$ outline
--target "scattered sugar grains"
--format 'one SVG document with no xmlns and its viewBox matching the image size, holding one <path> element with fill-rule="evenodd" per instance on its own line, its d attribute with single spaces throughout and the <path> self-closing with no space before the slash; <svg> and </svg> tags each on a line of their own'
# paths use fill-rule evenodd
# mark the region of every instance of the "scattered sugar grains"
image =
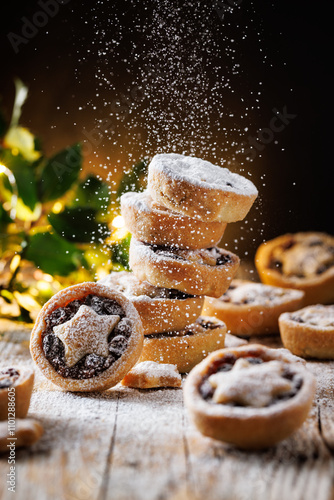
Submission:
<svg viewBox="0 0 334 500">
<path fill-rule="evenodd" d="M 221 16 L 215 2 L 171 2 L 167 0 L 129 0 L 120 8 L 117 3 L 98 0 L 92 5 L 82 6 L 80 15 L 83 23 L 95 35 L 87 51 L 81 51 L 86 40 L 76 38 L 77 62 L 75 70 L 77 81 L 84 83 L 89 70 L 96 83 L 96 93 L 86 102 L 78 102 L 78 108 L 95 110 L 95 121 L 85 135 L 90 162 L 109 171 L 108 178 L 115 192 L 119 178 L 114 172 L 131 168 L 133 162 L 143 157 L 152 158 L 156 153 L 175 152 L 205 159 L 252 178 L 252 169 L 248 167 L 253 160 L 247 152 L 249 148 L 249 137 L 257 136 L 259 125 L 266 89 L 261 79 L 249 78 L 249 65 L 243 54 L 251 42 L 254 59 L 266 69 L 273 65 L 268 58 L 265 40 L 267 27 L 261 23 L 261 11 L 255 1 L 243 2 L 230 8 Z M 242 230 L 244 235 L 250 232 L 251 223 Z M 255 178 L 255 184 L 259 187 L 261 181 Z"/>
</svg>

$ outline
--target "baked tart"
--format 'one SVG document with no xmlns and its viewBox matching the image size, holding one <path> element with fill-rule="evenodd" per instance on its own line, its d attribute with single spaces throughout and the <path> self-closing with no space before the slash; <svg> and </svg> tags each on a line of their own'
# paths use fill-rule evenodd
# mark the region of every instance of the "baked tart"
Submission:
<svg viewBox="0 0 334 500">
<path fill-rule="evenodd" d="M 218 221 L 226 223 L 238 221 L 244 219 L 258 195 L 258 191 L 251 181 L 240 175 L 231 172 L 226 168 L 220 167 L 202 159 L 171 153 L 169 154 L 158 154 L 153 157 L 148 169 L 148 191 L 151 197 L 158 203 L 178 213 L 206 222 Z"/>
<path fill-rule="evenodd" d="M 271 333 L 279 333 L 278 318 L 283 312 L 298 310 L 302 305 L 304 296 L 304 292 L 297 290 L 287 289 L 244 280 L 235 279 L 227 291 L 219 298 L 206 297 L 202 314 L 209 316 L 214 316 L 225 322 L 228 330 L 233 334 L 243 336 L 261 335 Z"/>
<path fill-rule="evenodd" d="M 201 313 L 205 297 L 192 295 L 180 291 L 175 289 L 161 288 L 152 285 L 146 281 L 139 281 L 133 273 L 124 271 L 119 272 L 112 272 L 107 276 L 98 282 L 122 292 L 134 305 L 141 318 L 144 334 L 159 333 L 171 330 L 180 330 L 194 322 L 198 318 Z"/>
<path fill-rule="evenodd" d="M 197 249 L 211 247 L 217 245 L 220 241 L 224 233 L 227 224 L 223 222 L 203 222 L 197 219 L 191 218 L 170 210 L 164 206 L 153 201 L 147 191 L 140 193 L 136 193 L 132 192 L 126 193 L 121 197 L 121 211 L 127 228 L 133 235 L 137 239 L 147 243 L 160 245 L 175 246 L 186 249 Z"/>
<path fill-rule="evenodd" d="M 208 354 L 224 346 L 226 327 L 224 323 L 214 318 L 200 316 L 193 324 L 179 331 L 173 331 L 156 334 L 152 334 L 145 337 L 143 349 L 139 361 L 154 361 L 160 363 L 175 364 L 180 373 L 188 372 Z"/>
<path fill-rule="evenodd" d="M 14 408 L 15 418 L 24 418 L 28 412 L 34 381 L 34 372 L 31 368 L 23 367 L 4 367 L 0 369 L 0 420 L 8 419 L 9 413 L 12 413 L 9 407 Z"/>
<path fill-rule="evenodd" d="M 132 238 L 130 245 L 130 266 L 139 280 L 146 281 L 156 286 L 176 289 L 189 294 L 219 297 L 227 290 L 239 266 L 239 258 L 232 252 L 216 247 L 199 250 L 185 250 L 169 247 L 146 244 Z"/>
<path fill-rule="evenodd" d="M 319 304 L 317 305 L 309 306 L 295 312 L 282 314 L 279 319 L 280 332 L 283 345 L 293 353 L 297 355 L 305 358 L 334 359 L 334 305 L 326 305 Z"/>
<path fill-rule="evenodd" d="M 255 256 L 255 262 L 261 281 L 266 284 L 288 288 L 295 288 L 305 292 L 304 306 L 318 303 L 329 304 L 334 302 L 334 237 L 324 233 L 316 232 L 302 232 L 300 233 L 283 235 L 260 245 Z"/>
<path fill-rule="evenodd" d="M 9 453 L 11 443 L 15 443 L 15 449 L 18 448 L 30 446 L 37 442 L 43 434 L 44 429 L 40 422 L 34 419 L 15 418 L 15 428 L 13 428 L 13 434 L 9 435 L 8 428 L 8 422 L 6 421 L 0 422 L 0 452 L 5 452 Z"/>
<path fill-rule="evenodd" d="M 260 449 L 269 447 L 284 439 L 301 426 L 307 417 L 312 404 L 316 386 L 314 377 L 297 358 L 284 349 L 272 349 L 259 345 L 254 344 L 233 349 L 222 349 L 211 354 L 193 369 L 187 377 L 184 387 L 185 404 L 193 421 L 200 432 L 206 436 L 229 443 L 244 449 Z"/>
<path fill-rule="evenodd" d="M 30 347 L 32 357 L 38 367 L 49 380 L 63 389 L 70 391 L 96 391 L 110 388 L 120 382 L 137 361 L 141 351 L 143 342 L 143 332 L 140 318 L 134 306 L 122 293 L 100 284 L 87 282 L 63 289 L 52 297 L 43 307 L 38 316 L 31 336 Z"/>
</svg>

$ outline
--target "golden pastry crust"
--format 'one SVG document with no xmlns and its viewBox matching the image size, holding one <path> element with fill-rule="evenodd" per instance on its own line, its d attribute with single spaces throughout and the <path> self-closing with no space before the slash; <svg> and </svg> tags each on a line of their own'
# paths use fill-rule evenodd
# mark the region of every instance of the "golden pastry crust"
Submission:
<svg viewBox="0 0 334 500">
<path fill-rule="evenodd" d="M 226 328 L 225 324 L 215 318 L 206 317 L 200 316 L 194 324 L 183 330 L 178 332 L 170 332 L 148 336 L 144 340 L 144 346 L 139 361 L 155 361 L 159 363 L 166 363 L 176 365 L 180 373 L 188 372 L 207 355 L 211 352 L 224 346 Z"/>
<path fill-rule="evenodd" d="M 270 333 L 279 333 L 278 318 L 283 312 L 294 311 L 302 306 L 304 296 L 304 292 L 298 290 L 286 289 L 237 279 L 232 281 L 230 288 L 219 298 L 206 297 L 203 310 L 203 314 L 210 316 L 214 316 L 225 322 L 228 330 L 233 334 L 244 336 L 264 335 Z"/>
<path fill-rule="evenodd" d="M 98 391 L 107 389 L 117 384 L 134 365 L 138 359 L 143 345 L 143 332 L 140 318 L 134 306 L 123 294 L 101 284 L 86 282 L 63 289 L 51 298 L 43 307 L 38 316 L 31 336 L 30 347 L 31 354 L 37 366 L 48 379 L 65 390 L 72 391 Z M 60 308 L 64 308 L 69 304 L 76 300 L 84 300 L 89 296 L 110 299 L 116 302 L 122 309 L 125 314 L 125 320 L 131 333 L 127 341 L 126 348 L 118 358 L 107 368 L 97 375 L 90 376 L 89 378 L 71 378 L 63 376 L 58 372 L 47 358 L 43 348 L 43 341 L 42 339 L 47 327 L 47 320 L 54 311 Z M 98 345 L 98 337 L 101 332 L 96 332 L 97 337 L 94 345 Z M 83 327 L 83 333 L 87 333 Z M 94 369 L 94 359 L 93 361 L 93 371 Z M 94 355 L 94 351 L 90 354 Z"/>
<path fill-rule="evenodd" d="M 309 306 L 295 312 L 282 314 L 279 319 L 279 325 L 281 337 L 284 346 L 293 353 L 304 358 L 334 359 L 334 305 L 325 306 L 318 304 L 319 305 Z"/>
<path fill-rule="evenodd" d="M 206 436 L 233 444 L 240 448 L 247 449 L 258 449 L 270 447 L 289 436 L 295 430 L 300 427 L 307 417 L 312 404 L 315 391 L 315 379 L 300 361 L 284 349 L 270 349 L 260 345 L 253 344 L 233 349 L 222 349 L 211 354 L 193 369 L 187 377 L 184 387 L 185 404 L 197 428 Z M 216 373 L 219 366 L 225 362 L 232 363 L 245 362 L 239 358 L 259 358 L 265 363 L 274 361 L 275 368 L 282 366 L 282 378 L 278 377 L 278 385 L 275 379 L 272 387 L 268 385 L 268 380 L 256 379 L 254 387 L 249 385 L 249 375 L 245 372 L 240 384 L 233 388 L 233 384 L 228 385 L 221 382 L 219 398 L 229 400 L 234 390 L 234 395 L 231 400 L 239 401 L 241 393 L 243 404 L 226 404 L 213 402 L 212 398 L 205 399 L 203 391 L 203 383 Z M 271 403 L 266 406 L 261 405 L 256 392 L 256 387 L 266 389 L 273 394 Z M 287 393 L 287 399 L 275 400 L 276 396 L 289 389 L 280 387 L 279 384 L 288 384 L 290 378 L 295 384 L 295 390 Z M 249 405 L 249 399 L 254 395 L 256 407 Z M 239 377 L 243 375 L 240 369 Z M 254 369 L 252 377 L 254 381 Z"/>
<path fill-rule="evenodd" d="M 177 369 L 176 365 L 159 363 L 152 361 L 145 361 L 137 364 L 124 378 L 121 383 L 122 385 L 133 388 L 146 389 L 166 387 L 181 387 L 182 380 L 180 374 Z"/>
<path fill-rule="evenodd" d="M 9 401 L 14 403 L 10 406 L 14 408 L 15 416 L 18 418 L 24 418 L 28 412 L 34 381 L 34 372 L 31 368 L 23 367 L 4 367 L 0 369 L 0 420 L 8 419 L 9 413 L 13 413 L 9 409 Z"/>
<path fill-rule="evenodd" d="M 204 301 L 204 296 L 191 296 L 176 290 L 155 287 L 146 281 L 139 281 L 133 273 L 124 271 L 119 272 L 113 272 L 98 282 L 115 289 L 123 293 L 132 302 L 140 316 L 145 336 L 154 333 L 159 333 L 172 330 L 180 330 L 192 323 L 198 318 L 201 313 Z"/>
<path fill-rule="evenodd" d="M 40 439 L 44 432 L 44 428 L 37 420 L 31 419 L 25 419 L 17 418 L 15 421 L 15 428 L 13 437 L 8 435 L 8 425 L 7 421 L 0 422 L 0 452 L 10 452 L 8 447 L 12 438 L 12 442 L 15 442 L 15 448 L 30 446 L 36 442 Z"/>
<path fill-rule="evenodd" d="M 217 245 L 220 241 L 224 233 L 226 227 L 226 223 L 218 222 L 203 222 L 199 220 L 184 216 L 154 202 L 146 191 L 142 193 L 126 193 L 121 198 L 121 211 L 124 218 L 127 229 L 140 241 L 152 244 L 174 246 L 186 249 L 198 249 L 210 247 Z"/>
<path fill-rule="evenodd" d="M 261 244 L 256 253 L 255 262 L 261 281 L 266 284 L 288 288 L 298 289 L 305 292 L 304 305 L 309 305 L 317 303 L 322 303 L 326 304 L 334 302 L 334 237 L 324 233 L 314 232 L 304 232 L 306 233 L 286 234 Z"/>
<path fill-rule="evenodd" d="M 217 221 L 229 223 L 244 219 L 255 200 L 258 193 L 253 183 L 247 179 L 226 169 L 214 165 L 207 161 L 196 158 L 171 153 L 173 154 L 159 154 L 154 157 L 149 165 L 148 178 L 148 191 L 151 197 L 158 203 L 178 213 L 207 222 Z"/>
<path fill-rule="evenodd" d="M 139 280 L 147 281 L 156 286 L 177 289 L 189 294 L 219 297 L 227 290 L 239 266 L 239 259 L 235 254 L 217 247 L 193 251 L 159 247 L 142 243 L 132 237 L 130 245 L 130 266 Z"/>
</svg>

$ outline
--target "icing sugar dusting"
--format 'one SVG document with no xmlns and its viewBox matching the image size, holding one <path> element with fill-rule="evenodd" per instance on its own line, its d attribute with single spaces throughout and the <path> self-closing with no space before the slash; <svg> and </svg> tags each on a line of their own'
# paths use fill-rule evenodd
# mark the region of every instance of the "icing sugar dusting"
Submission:
<svg viewBox="0 0 334 500">
<path fill-rule="evenodd" d="M 171 154 L 161 154 L 155 155 L 150 164 L 150 170 L 158 170 L 162 171 L 167 175 L 176 181 L 181 180 L 185 180 L 196 186 L 224 191 L 231 191 L 248 196 L 254 195 L 259 193 L 253 183 L 244 177 L 233 173 L 226 168 L 222 168 L 207 161 L 199 158 L 170 153 Z"/>
<path fill-rule="evenodd" d="M 137 364 L 125 377 L 122 382 L 122 384 L 130 387 L 145 388 L 170 387 L 180 387 L 182 381 L 181 376 L 177 369 L 177 366 L 173 364 L 160 363 L 153 361 L 144 361 Z"/>
<path fill-rule="evenodd" d="M 285 289 L 259 283 L 243 282 L 240 280 L 236 280 L 232 283 L 232 287 L 227 291 L 222 298 L 229 298 L 233 303 L 244 304 L 260 304 L 264 306 L 268 306 L 275 305 L 293 300 L 302 298 L 304 294 L 300 290 Z"/>
</svg>

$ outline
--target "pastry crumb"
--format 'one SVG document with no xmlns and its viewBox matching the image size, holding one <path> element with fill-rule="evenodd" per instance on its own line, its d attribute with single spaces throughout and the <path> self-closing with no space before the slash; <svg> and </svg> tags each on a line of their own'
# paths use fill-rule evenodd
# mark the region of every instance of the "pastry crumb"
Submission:
<svg viewBox="0 0 334 500">
<path fill-rule="evenodd" d="M 137 364 L 124 378 L 121 383 L 122 385 L 134 388 L 147 389 L 165 387 L 181 387 L 181 376 L 177 369 L 176 365 L 172 364 L 165 364 L 152 361 L 145 361 Z"/>
</svg>

